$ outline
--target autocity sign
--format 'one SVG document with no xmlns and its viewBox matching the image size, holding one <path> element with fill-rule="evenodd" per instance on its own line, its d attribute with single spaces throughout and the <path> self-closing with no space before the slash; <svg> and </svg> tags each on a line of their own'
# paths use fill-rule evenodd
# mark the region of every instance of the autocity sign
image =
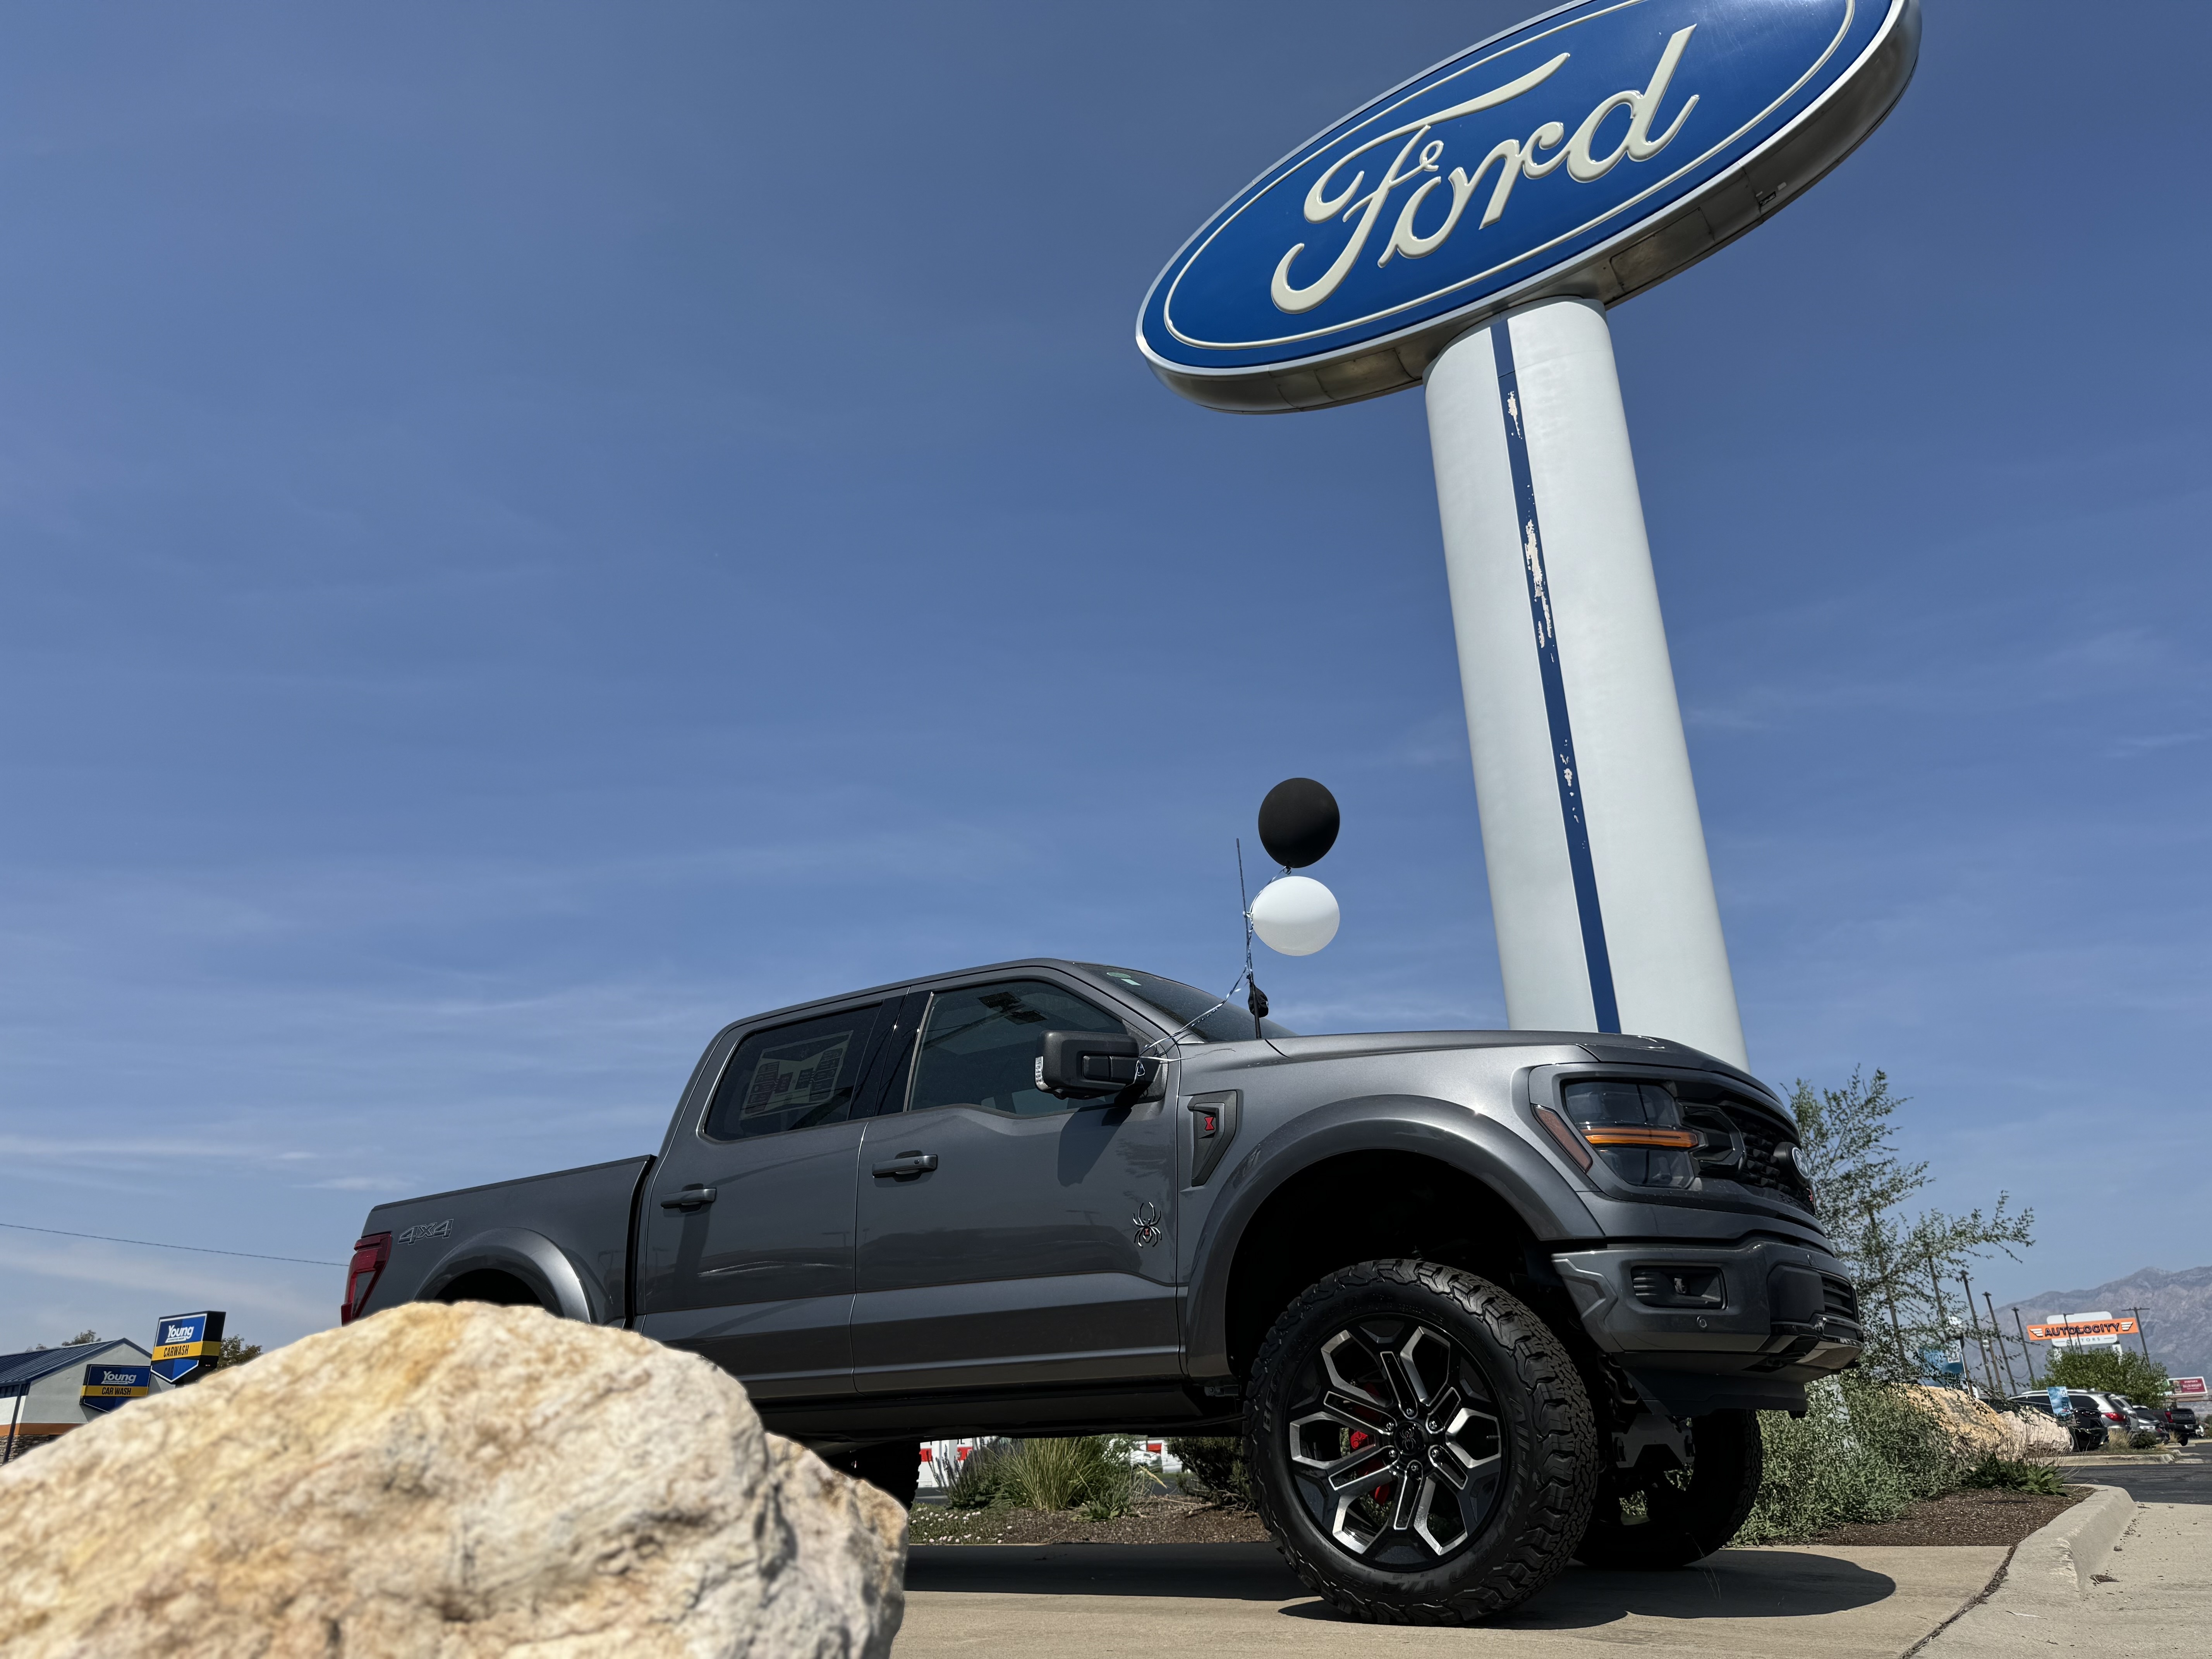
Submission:
<svg viewBox="0 0 2212 1659">
<path fill-rule="evenodd" d="M 1259 411 L 1348 402 L 1413 384 L 1449 339 L 1508 307 L 1563 293 L 1614 302 L 1671 275 L 1758 223 L 1833 167 L 1887 113 L 1911 75 L 1919 33 L 1917 0 L 1583 0 L 1522 24 L 1401 85 L 1293 151 L 1235 197 L 1178 252 L 1149 291 L 1139 317 L 1138 343 L 1161 379 L 1185 396 L 1215 407 Z"/>
<path fill-rule="evenodd" d="M 2027 1325 L 2027 1334 L 2032 1340 L 2083 1341 L 2110 1340 L 2139 1333 L 2138 1322 L 2134 1317 L 2088 1315 L 2069 1320 Z"/>
</svg>

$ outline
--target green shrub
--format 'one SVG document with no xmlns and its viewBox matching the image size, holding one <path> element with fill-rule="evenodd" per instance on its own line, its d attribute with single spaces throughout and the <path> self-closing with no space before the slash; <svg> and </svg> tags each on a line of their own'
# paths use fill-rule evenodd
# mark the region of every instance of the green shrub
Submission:
<svg viewBox="0 0 2212 1659">
<path fill-rule="evenodd" d="M 2151 1431 L 2139 1428 L 2131 1431 L 2127 1438 L 2130 1448 L 2136 1449 L 2148 1449 L 2160 1444 L 2159 1436 Z"/>
<path fill-rule="evenodd" d="M 1131 1458 L 1136 1446 L 1133 1437 L 1113 1436 L 1097 1437 L 1095 1459 L 1085 1476 L 1082 1493 L 1084 1515 L 1091 1521 L 1112 1520 L 1129 1514 L 1133 1508 L 1139 1481 L 1139 1472 Z"/>
<path fill-rule="evenodd" d="M 1081 1440 L 1066 1438 L 1026 1439 L 1017 1443 L 1007 1459 L 1006 1482 L 1008 1498 L 1017 1504 L 1048 1511 L 1059 1511 L 1071 1508 L 1082 1487 L 1086 1464 Z"/>
<path fill-rule="evenodd" d="M 945 1499 L 948 1508 L 968 1510 L 984 1509 L 1005 1496 L 1009 1449 L 1004 1440 L 978 1443 L 959 1464 L 956 1475 L 947 1487 Z"/>
<path fill-rule="evenodd" d="M 2061 1495 L 2065 1486 L 2057 1469 L 2048 1465 L 2018 1460 L 2007 1459 L 1992 1453 L 1984 1456 L 1980 1462 L 1962 1474 L 1959 1485 L 1969 1489 L 2014 1491 L 2045 1495 Z"/>
<path fill-rule="evenodd" d="M 1956 1486 L 1964 1470 L 1937 1422 L 1902 1389 L 1850 1374 L 1808 1389 L 1808 1414 L 1800 1420 L 1776 1412 L 1759 1414 L 1765 1466 L 1759 1496 L 1736 1542 L 1802 1541 L 1843 1523 L 1895 1520 L 1915 1502 Z"/>
<path fill-rule="evenodd" d="M 1006 1502 L 1055 1513 L 1082 1504 L 1089 1518 L 1105 1521 L 1129 1513 L 1136 1498 L 1137 1474 L 1128 1458 L 1133 1443 L 1127 1436 L 1030 1439 L 1016 1443 L 1006 1452 L 997 1470 L 998 1489 Z"/>
<path fill-rule="evenodd" d="M 1240 1437 L 1187 1437 L 1170 1438 L 1165 1443 L 1167 1450 L 1184 1465 L 1180 1483 L 1185 1491 L 1225 1509 L 1249 1510 L 1255 1507 Z"/>
</svg>

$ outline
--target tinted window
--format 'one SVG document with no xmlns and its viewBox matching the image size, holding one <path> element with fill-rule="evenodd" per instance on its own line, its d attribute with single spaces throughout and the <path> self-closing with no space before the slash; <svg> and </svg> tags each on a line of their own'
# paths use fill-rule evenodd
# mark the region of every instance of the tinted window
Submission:
<svg viewBox="0 0 2212 1659">
<path fill-rule="evenodd" d="M 758 1031 L 746 1036 L 726 1067 L 706 1117 L 703 1131 L 710 1139 L 730 1140 L 844 1121 L 850 1114 L 872 1036 L 883 1012 L 880 1004 Z"/>
<path fill-rule="evenodd" d="M 1085 963 L 1087 969 L 1124 987 L 1168 1017 L 1163 1023 L 1172 1028 L 1182 1027 L 1207 1042 L 1250 1041 L 1255 1037 L 1254 1022 L 1242 999 L 1227 1002 L 1198 988 L 1134 969 Z M 1259 1035 L 1272 1038 L 1295 1036 L 1297 1033 L 1271 1018 L 1259 1022 Z"/>
<path fill-rule="evenodd" d="M 1124 1023 L 1066 990 L 1042 981 L 1018 980 L 942 993 L 933 1000 L 924 1030 L 909 1109 L 917 1111 L 963 1103 L 1012 1115 L 1035 1115 L 1069 1110 L 1074 1105 L 1036 1089 L 1034 1079 L 1045 1033 L 1054 1030 L 1127 1033 Z"/>
</svg>

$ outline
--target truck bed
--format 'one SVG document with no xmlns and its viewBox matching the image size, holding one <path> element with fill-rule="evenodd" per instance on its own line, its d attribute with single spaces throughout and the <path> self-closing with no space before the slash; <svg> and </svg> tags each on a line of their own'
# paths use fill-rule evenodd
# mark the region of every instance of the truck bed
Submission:
<svg viewBox="0 0 2212 1659">
<path fill-rule="evenodd" d="M 391 1202 L 371 1210 L 363 1231 L 392 1236 L 389 1261 L 360 1313 L 367 1314 L 411 1300 L 437 1300 L 466 1274 L 484 1269 L 538 1280 L 529 1286 L 544 1305 L 566 1316 L 602 1324 L 621 1324 L 629 1315 L 635 1206 L 653 1158 L 635 1158 Z"/>
</svg>

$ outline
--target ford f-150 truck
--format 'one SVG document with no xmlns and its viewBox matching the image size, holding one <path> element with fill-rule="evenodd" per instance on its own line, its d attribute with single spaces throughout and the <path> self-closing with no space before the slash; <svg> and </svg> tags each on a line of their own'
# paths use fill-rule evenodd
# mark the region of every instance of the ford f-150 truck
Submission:
<svg viewBox="0 0 2212 1659">
<path fill-rule="evenodd" d="M 1807 1383 L 1851 1364 L 1862 1343 L 1854 1287 L 1821 1231 L 1784 1104 L 1757 1079 L 1697 1050 L 1636 1036 L 1514 1030 L 1301 1036 L 1187 985 L 1121 967 L 1038 959 L 928 977 L 741 1019 L 717 1034 L 694 1069 L 658 1154 L 375 1206 L 349 1268 L 345 1321 L 412 1299 L 535 1304 L 558 1316 L 625 1327 L 704 1357 L 743 1380 L 766 1424 L 911 1502 L 921 1439 L 960 1436 L 1241 1432 L 1258 1506 L 1291 1563 L 1313 1587 L 1355 1617 L 1450 1622 L 1494 1615 L 1539 1589 L 1573 1556 L 1606 1565 L 1679 1565 L 1720 1547 L 1742 1522 L 1760 1478 L 1758 1409 L 1803 1410 Z"/>
</svg>

